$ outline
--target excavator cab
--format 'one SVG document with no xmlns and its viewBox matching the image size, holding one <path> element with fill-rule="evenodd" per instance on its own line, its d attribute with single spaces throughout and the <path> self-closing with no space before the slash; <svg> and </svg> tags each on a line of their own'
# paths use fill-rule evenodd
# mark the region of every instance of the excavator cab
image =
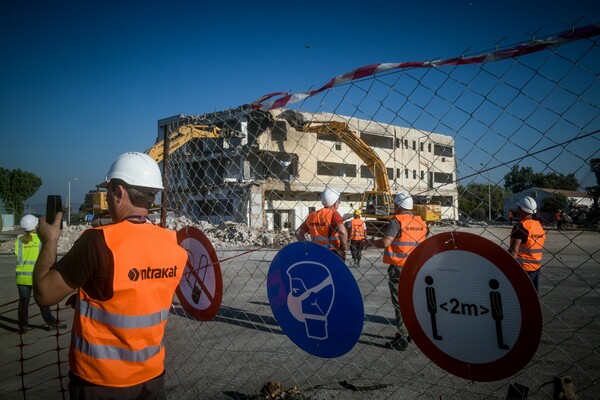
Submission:
<svg viewBox="0 0 600 400">
<path fill-rule="evenodd" d="M 394 211 L 393 203 L 389 193 L 377 191 L 366 191 L 363 195 L 361 206 L 361 211 L 364 218 L 372 218 L 380 220 L 387 220 Z"/>
<path fill-rule="evenodd" d="M 366 191 L 363 195 L 361 205 L 361 216 L 364 218 L 367 229 L 367 234 L 378 237 L 382 235 L 382 231 L 385 227 L 389 219 L 394 214 L 394 207 L 391 195 L 387 192 L 377 191 Z"/>
</svg>

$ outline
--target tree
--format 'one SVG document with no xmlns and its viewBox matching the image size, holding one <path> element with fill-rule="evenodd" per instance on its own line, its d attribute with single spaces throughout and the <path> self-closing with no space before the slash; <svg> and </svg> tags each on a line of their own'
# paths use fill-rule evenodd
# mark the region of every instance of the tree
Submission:
<svg viewBox="0 0 600 400">
<path fill-rule="evenodd" d="M 591 226 L 597 227 L 600 222 L 600 206 L 599 202 L 600 198 L 600 158 L 594 158 L 589 161 L 591 170 L 595 175 L 597 185 L 589 187 L 585 187 L 589 195 L 592 196 L 593 204 L 590 211 L 586 217 L 586 225 Z"/>
<path fill-rule="evenodd" d="M 562 193 L 554 193 L 549 197 L 544 200 L 541 206 L 540 210 L 546 212 L 553 214 L 560 210 L 564 210 L 568 204 L 568 200 L 566 196 Z"/>
<path fill-rule="evenodd" d="M 596 186 L 586 187 L 586 189 L 593 199 L 594 203 L 594 209 L 598 210 L 600 205 L 599 206 L 600 190 L 600 158 L 594 158 L 589 161 L 590 166 L 592 172 L 594 172 L 596 178 L 597 184 Z"/>
<path fill-rule="evenodd" d="M 0 198 L 4 201 L 5 207 L 14 209 L 15 219 L 19 219 L 24 209 L 23 202 L 36 193 L 42 184 L 41 178 L 30 172 L 19 169 L 10 170 L 0 167 Z"/>
<path fill-rule="evenodd" d="M 512 167 L 511 171 L 504 176 L 505 188 L 513 192 L 513 193 L 517 193 L 527 189 L 533 187 L 533 180 L 534 172 L 531 167 L 520 167 L 516 165 Z"/>
<path fill-rule="evenodd" d="M 579 187 L 579 183 L 577 179 L 574 174 L 563 175 L 554 172 L 545 175 L 543 174 L 535 174 L 534 177 L 533 186 L 543 188 L 549 188 L 575 191 Z"/>
<path fill-rule="evenodd" d="M 591 167 L 591 171 L 594 172 L 595 176 L 596 176 L 597 184 L 600 185 L 600 158 L 594 158 L 589 161 L 590 167 Z"/>
<path fill-rule="evenodd" d="M 503 199 L 507 196 L 508 192 L 500 186 L 474 183 L 465 186 L 460 186 L 458 190 L 459 194 L 459 210 L 472 218 L 480 220 L 487 220 L 489 215 L 489 200 L 491 196 L 491 215 L 493 220 L 503 210 Z"/>
<path fill-rule="evenodd" d="M 506 174 L 504 178 L 505 184 L 505 188 L 515 193 L 521 192 L 532 187 L 559 189 L 562 190 L 577 190 L 579 183 L 574 174 L 565 175 L 554 172 L 547 174 L 534 172 L 531 167 L 525 167 L 513 166 L 510 172 Z"/>
</svg>

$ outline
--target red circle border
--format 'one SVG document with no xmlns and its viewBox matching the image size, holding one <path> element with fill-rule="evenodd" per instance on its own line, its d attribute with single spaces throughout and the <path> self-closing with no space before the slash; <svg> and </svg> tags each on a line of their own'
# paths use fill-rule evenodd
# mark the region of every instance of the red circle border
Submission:
<svg viewBox="0 0 600 400">
<path fill-rule="evenodd" d="M 215 317 L 219 310 L 221 305 L 223 294 L 223 286 L 222 273 L 216 252 L 210 241 L 202 231 L 194 227 L 186 226 L 177 231 L 177 240 L 180 245 L 184 239 L 191 238 L 195 239 L 203 245 L 209 256 L 214 270 L 215 282 L 215 287 L 214 300 L 208 308 L 201 310 L 198 309 L 188 302 L 178 285 L 176 289 L 176 294 L 182 306 L 187 313 L 196 319 L 202 321 L 206 321 L 211 320 Z M 184 271 L 184 275 L 187 269 L 191 267 L 187 261 Z"/>
<path fill-rule="evenodd" d="M 505 250 L 491 241 L 480 236 L 465 232 L 446 232 L 431 237 L 415 248 L 408 258 L 402 272 L 399 288 L 399 299 L 402 316 L 411 337 L 423 353 L 438 366 L 452 374 L 465 379 L 476 381 L 494 381 L 508 378 L 522 369 L 531 359 L 537 350 L 541 338 L 542 318 L 540 303 L 535 290 L 527 274 L 516 260 Z M 440 350 L 429 338 L 418 323 L 413 302 L 413 289 L 415 280 L 422 266 L 432 257 L 444 251 L 463 250 L 479 255 L 494 264 L 507 278 L 514 287 L 521 309 L 521 328 L 514 346 L 502 357 L 490 363 L 471 364 L 452 357 Z"/>
</svg>

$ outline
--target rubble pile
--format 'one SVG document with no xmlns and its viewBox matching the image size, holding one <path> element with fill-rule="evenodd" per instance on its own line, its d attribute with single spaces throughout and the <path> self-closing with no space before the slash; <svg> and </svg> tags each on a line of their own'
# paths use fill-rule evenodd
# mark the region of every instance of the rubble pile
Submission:
<svg viewBox="0 0 600 400">
<path fill-rule="evenodd" d="M 243 224 L 227 222 L 208 229 L 203 229 L 203 233 L 208 237 L 216 248 L 222 247 L 257 246 L 282 247 L 296 240 L 291 232 L 270 232 L 263 229 L 252 229 Z"/>
<path fill-rule="evenodd" d="M 263 246 L 279 248 L 295 241 L 294 232 L 282 231 L 275 232 L 260 228 L 249 228 L 244 224 L 229 222 L 216 226 L 207 221 L 193 222 L 187 217 L 167 217 L 166 224 L 167 228 L 173 230 L 179 230 L 187 226 L 191 226 L 200 229 L 208 238 L 216 249 L 222 248 Z M 58 243 L 58 253 L 63 254 L 68 251 L 83 231 L 91 227 L 91 224 L 83 224 L 79 225 L 74 225 L 64 228 Z M 13 253 L 15 240 L 14 238 L 0 244 L 0 253 Z"/>
</svg>

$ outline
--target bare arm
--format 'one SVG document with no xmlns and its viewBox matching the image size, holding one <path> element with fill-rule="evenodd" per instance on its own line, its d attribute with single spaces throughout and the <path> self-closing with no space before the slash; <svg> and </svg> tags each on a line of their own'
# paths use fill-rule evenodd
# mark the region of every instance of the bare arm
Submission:
<svg viewBox="0 0 600 400">
<path fill-rule="evenodd" d="M 380 239 L 370 240 L 367 242 L 368 246 L 372 246 L 378 248 L 385 248 L 391 245 L 392 242 L 394 238 L 390 236 L 384 236 L 384 237 Z"/>
<path fill-rule="evenodd" d="M 306 240 L 306 236 L 307 231 L 308 230 L 304 229 L 304 225 L 301 225 L 295 232 L 295 236 L 298 241 L 300 242 L 304 242 Z"/>
<path fill-rule="evenodd" d="M 41 250 L 35 265 L 33 275 L 34 298 L 37 304 L 41 306 L 48 306 L 56 304 L 75 290 L 67 285 L 58 271 L 50 269 L 55 264 L 57 256 L 57 246 L 60 235 L 60 224 L 62 217 L 62 213 L 57 213 L 55 221 L 52 225 L 46 223 L 45 218 L 40 218 L 38 232 L 42 245 Z"/>
<path fill-rule="evenodd" d="M 344 224 L 340 224 L 336 226 L 336 230 L 340 238 L 341 245 L 341 249 L 342 251 L 346 251 L 348 242 L 348 233 Z"/>
<path fill-rule="evenodd" d="M 511 238 L 510 241 L 510 243 L 508 251 L 513 257 L 516 257 L 519 247 L 521 243 L 521 239 L 519 238 Z"/>
</svg>

